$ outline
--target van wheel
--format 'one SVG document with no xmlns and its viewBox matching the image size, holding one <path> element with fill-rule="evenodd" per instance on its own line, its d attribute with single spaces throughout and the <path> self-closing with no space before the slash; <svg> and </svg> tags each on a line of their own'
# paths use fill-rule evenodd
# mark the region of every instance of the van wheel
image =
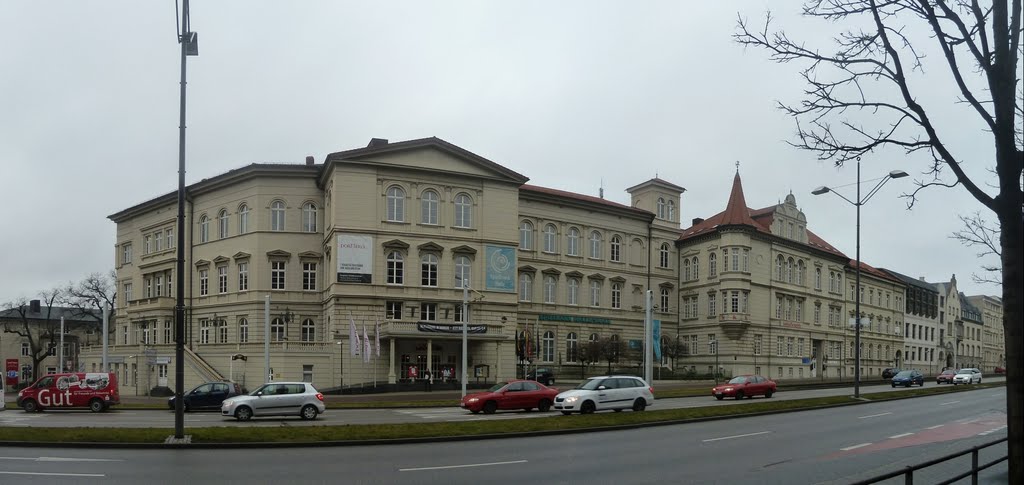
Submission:
<svg viewBox="0 0 1024 485">
<path fill-rule="evenodd" d="M 253 414 L 252 409 L 246 406 L 242 406 L 235 410 L 235 418 L 239 421 L 247 421 L 251 419 Z"/>
<path fill-rule="evenodd" d="M 483 408 L 483 412 L 486 414 L 493 414 L 496 412 L 497 408 L 497 403 L 494 401 L 488 401 L 484 404 Z"/>
<path fill-rule="evenodd" d="M 97 398 L 94 398 L 89 401 L 89 405 L 90 411 L 95 412 L 93 413 L 101 412 L 105 410 L 105 406 L 103 401 Z"/>
<path fill-rule="evenodd" d="M 541 412 L 548 412 L 550 409 L 552 404 L 551 401 L 547 400 L 548 399 L 544 399 L 539 402 L 538 406 L 538 410 Z"/>
<path fill-rule="evenodd" d="M 300 415 L 302 419 L 307 420 L 314 420 L 317 418 L 318 412 L 315 406 L 311 405 L 307 405 L 302 408 Z"/>
<path fill-rule="evenodd" d="M 633 411 L 636 412 L 644 411 L 646 407 L 646 400 L 643 398 L 637 398 L 634 402 L 632 408 Z"/>
<path fill-rule="evenodd" d="M 35 400 L 30 399 L 23 402 L 23 408 L 26 412 L 30 413 L 39 411 L 39 407 Z"/>
<path fill-rule="evenodd" d="M 590 414 L 595 412 L 596 408 L 594 402 L 590 401 L 585 401 L 581 406 L 581 414 Z"/>
</svg>

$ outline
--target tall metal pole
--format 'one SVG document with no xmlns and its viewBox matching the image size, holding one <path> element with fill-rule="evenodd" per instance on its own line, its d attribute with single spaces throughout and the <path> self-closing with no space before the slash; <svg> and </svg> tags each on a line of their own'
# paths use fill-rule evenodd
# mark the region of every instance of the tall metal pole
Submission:
<svg viewBox="0 0 1024 485">
<path fill-rule="evenodd" d="M 270 296 L 268 293 L 265 297 L 265 309 L 264 313 L 265 321 L 265 326 L 264 330 L 265 340 L 264 344 L 265 370 L 264 374 L 265 378 L 264 382 L 268 382 L 272 379 L 270 367 Z"/>
<path fill-rule="evenodd" d="M 185 156 L 186 124 L 186 59 L 190 45 L 194 38 L 190 30 L 188 0 L 183 0 L 181 32 L 178 40 L 181 48 L 180 59 L 180 108 L 179 131 L 179 157 L 177 210 L 177 246 L 176 275 L 177 279 L 175 316 L 175 439 L 184 439 L 184 410 L 183 403 L 184 381 L 185 306 L 184 297 L 185 273 L 184 269 L 185 247 Z"/>
<path fill-rule="evenodd" d="M 860 340 L 861 328 L 860 308 L 861 300 L 860 277 L 861 272 L 860 251 L 860 209 L 862 204 L 860 188 L 861 184 L 860 173 L 860 160 L 858 157 L 857 162 L 857 181 L 856 210 L 856 258 L 855 299 L 855 349 L 854 398 L 856 399 L 860 397 L 861 339 Z"/>
<path fill-rule="evenodd" d="M 648 385 L 652 385 L 653 371 L 653 328 L 652 314 L 653 296 L 653 291 L 649 289 L 645 291 L 645 304 L 644 337 L 644 363 L 644 377 Z"/>
<path fill-rule="evenodd" d="M 109 325 L 109 307 L 104 307 L 103 311 L 102 334 L 102 355 L 101 372 L 109 372 L 108 361 L 108 345 L 109 335 L 108 331 Z"/>
<path fill-rule="evenodd" d="M 467 356 L 468 350 L 467 327 L 468 317 L 468 285 L 464 276 L 462 280 L 463 295 L 462 306 L 462 368 L 461 391 L 462 398 L 465 398 L 467 391 L 467 386 L 468 372 L 467 368 L 468 362 Z"/>
<path fill-rule="evenodd" d="M 58 366 L 59 372 L 64 372 L 65 368 L 64 361 L 64 343 L 65 323 L 63 315 L 60 321 L 60 334 L 59 338 L 58 361 Z"/>
</svg>

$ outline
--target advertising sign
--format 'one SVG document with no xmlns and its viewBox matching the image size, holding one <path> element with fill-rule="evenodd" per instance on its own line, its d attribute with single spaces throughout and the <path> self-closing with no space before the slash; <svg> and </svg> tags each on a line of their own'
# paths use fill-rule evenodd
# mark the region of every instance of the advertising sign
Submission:
<svg viewBox="0 0 1024 485">
<path fill-rule="evenodd" d="M 516 274 L 515 248 L 509 247 L 487 245 L 485 248 L 486 252 L 486 289 L 491 290 L 511 292 L 515 292 Z"/>
<path fill-rule="evenodd" d="M 7 385 L 13 386 L 17 386 L 19 379 L 19 359 L 6 359 L 6 366 L 5 381 Z"/>
<path fill-rule="evenodd" d="M 340 234 L 337 237 L 337 283 L 371 283 L 373 270 L 373 237 L 364 235 Z"/>
</svg>

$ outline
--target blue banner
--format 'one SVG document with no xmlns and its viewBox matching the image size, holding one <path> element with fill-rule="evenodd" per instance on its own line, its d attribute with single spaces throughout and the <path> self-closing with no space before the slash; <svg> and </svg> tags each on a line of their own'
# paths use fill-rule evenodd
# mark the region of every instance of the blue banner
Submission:
<svg viewBox="0 0 1024 485">
<path fill-rule="evenodd" d="M 516 292 L 516 271 L 515 248 L 511 247 L 495 246 L 485 245 L 486 257 L 486 276 L 485 281 L 487 290 L 491 290 L 511 292 Z"/>
<path fill-rule="evenodd" d="M 655 360 L 659 361 L 662 359 L 661 344 L 660 320 L 652 320 L 652 336 L 653 334 L 652 342 Z"/>
</svg>

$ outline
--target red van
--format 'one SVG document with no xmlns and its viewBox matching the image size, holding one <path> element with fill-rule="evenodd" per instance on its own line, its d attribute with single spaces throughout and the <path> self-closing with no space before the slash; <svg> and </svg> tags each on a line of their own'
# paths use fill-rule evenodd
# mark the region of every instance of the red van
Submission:
<svg viewBox="0 0 1024 485">
<path fill-rule="evenodd" d="M 49 408 L 64 408 L 87 407 L 94 412 L 106 411 L 111 405 L 120 404 L 116 373 L 61 373 L 43 376 L 33 384 L 20 391 L 17 398 L 17 406 L 22 408 L 27 412 L 33 412 Z"/>
</svg>

